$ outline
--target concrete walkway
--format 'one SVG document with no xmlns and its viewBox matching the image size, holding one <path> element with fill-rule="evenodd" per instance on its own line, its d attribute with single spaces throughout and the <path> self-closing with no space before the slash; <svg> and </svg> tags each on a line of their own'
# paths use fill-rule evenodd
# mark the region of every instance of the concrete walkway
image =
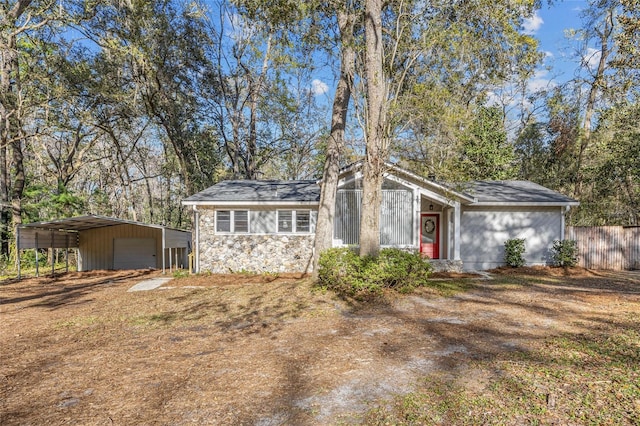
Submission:
<svg viewBox="0 0 640 426">
<path fill-rule="evenodd" d="M 172 280 L 174 278 L 166 277 L 160 278 L 154 278 L 142 281 L 138 283 L 129 289 L 128 292 L 142 291 L 146 291 L 155 289 L 160 287 L 164 284 Z"/>
</svg>

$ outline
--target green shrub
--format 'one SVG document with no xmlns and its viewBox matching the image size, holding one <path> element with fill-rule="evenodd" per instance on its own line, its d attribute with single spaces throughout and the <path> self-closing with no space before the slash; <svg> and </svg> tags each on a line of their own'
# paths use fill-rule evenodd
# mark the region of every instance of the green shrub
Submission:
<svg viewBox="0 0 640 426">
<path fill-rule="evenodd" d="M 36 264 L 36 258 L 34 250 L 25 250 L 21 252 L 21 257 L 20 259 L 21 263 L 21 267 L 26 268 L 35 268 Z M 47 253 L 40 250 L 38 254 L 38 265 L 41 267 L 47 265 L 48 257 Z"/>
<path fill-rule="evenodd" d="M 353 293 L 354 289 L 361 287 L 361 283 L 358 282 L 364 261 L 351 248 L 332 248 L 321 253 L 318 263 L 318 283 L 341 294 L 348 294 Z"/>
<path fill-rule="evenodd" d="M 578 261 L 578 253 L 577 242 L 574 240 L 555 240 L 552 248 L 554 265 L 564 267 L 572 267 L 577 265 Z"/>
<path fill-rule="evenodd" d="M 393 288 L 401 292 L 409 292 L 417 287 L 427 285 L 426 281 L 433 270 L 430 263 L 417 252 L 409 252 L 397 249 L 382 249 L 377 260 L 377 261 L 383 281 L 383 286 L 389 288 Z"/>
<path fill-rule="evenodd" d="M 360 257 L 350 248 L 334 248 L 321 253 L 319 261 L 318 280 L 320 285 L 335 291 L 339 294 L 361 299 L 365 299 L 378 294 L 384 289 L 392 289 L 404 293 L 412 291 L 416 287 L 426 285 L 432 269 L 427 260 L 423 259 L 419 253 L 412 253 L 396 249 L 385 249 L 381 250 L 378 257 Z"/>
<path fill-rule="evenodd" d="M 516 238 L 505 241 L 505 262 L 508 266 L 515 267 L 520 267 L 525 265 L 525 260 L 523 256 L 525 252 L 525 239 Z"/>
<path fill-rule="evenodd" d="M 183 278 L 189 277 L 190 274 L 188 270 L 182 269 L 175 269 L 172 274 L 174 278 L 178 279 Z"/>
</svg>

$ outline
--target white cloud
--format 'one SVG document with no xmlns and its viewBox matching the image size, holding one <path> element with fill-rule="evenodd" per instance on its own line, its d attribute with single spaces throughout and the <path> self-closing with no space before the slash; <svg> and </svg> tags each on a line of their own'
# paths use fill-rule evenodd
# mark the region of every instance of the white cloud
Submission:
<svg viewBox="0 0 640 426">
<path fill-rule="evenodd" d="M 540 28 L 544 22 L 542 18 L 539 16 L 537 11 L 530 17 L 524 19 L 523 24 L 525 34 L 531 35 L 537 32 Z"/>
<path fill-rule="evenodd" d="M 329 90 L 329 89 L 328 85 L 320 80 L 316 79 L 314 79 L 311 83 L 311 92 L 315 95 L 321 95 L 326 94 Z"/>
<path fill-rule="evenodd" d="M 548 70 L 538 70 L 533 77 L 529 80 L 528 85 L 528 91 L 532 93 L 536 93 L 544 90 L 548 90 L 556 86 L 556 83 L 548 78 Z"/>
<path fill-rule="evenodd" d="M 495 106 L 502 106 L 503 104 L 503 100 L 501 96 L 497 93 L 494 91 L 488 91 L 486 94 L 487 97 L 486 102 L 486 106 L 490 107 Z"/>
<path fill-rule="evenodd" d="M 597 49 L 592 48 L 588 48 L 586 53 L 583 59 L 583 63 L 589 67 L 589 69 L 594 70 L 598 67 L 601 56 L 601 51 Z"/>
</svg>

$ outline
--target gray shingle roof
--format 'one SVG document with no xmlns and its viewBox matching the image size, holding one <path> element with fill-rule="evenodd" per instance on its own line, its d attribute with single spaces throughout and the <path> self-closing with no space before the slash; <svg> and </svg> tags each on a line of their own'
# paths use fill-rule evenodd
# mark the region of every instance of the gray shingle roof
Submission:
<svg viewBox="0 0 640 426">
<path fill-rule="evenodd" d="M 236 202 L 240 201 L 255 202 L 317 202 L 320 198 L 320 188 L 316 180 L 301 180 L 293 181 L 271 180 L 225 180 L 185 199 L 185 203 L 194 202 Z"/>
<path fill-rule="evenodd" d="M 476 198 L 479 203 L 547 203 L 559 203 L 570 204 L 577 203 L 577 201 L 560 193 L 529 181 L 476 181 L 468 184 L 463 191 Z"/>
<path fill-rule="evenodd" d="M 258 202 L 318 202 L 320 198 L 320 188 L 316 180 L 299 180 L 295 181 L 273 180 L 229 180 L 223 181 L 185 199 L 185 204 L 200 203 L 232 202 L 236 203 L 241 202 L 253 203 Z M 476 181 L 463 184 L 458 190 L 475 200 L 480 204 L 488 205 L 513 204 L 565 204 L 577 205 L 577 201 L 560 193 L 528 181 Z"/>
</svg>

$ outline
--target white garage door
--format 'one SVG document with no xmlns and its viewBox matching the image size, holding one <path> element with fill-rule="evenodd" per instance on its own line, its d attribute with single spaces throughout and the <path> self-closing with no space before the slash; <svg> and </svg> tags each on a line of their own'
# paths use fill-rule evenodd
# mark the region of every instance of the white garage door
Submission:
<svg viewBox="0 0 640 426">
<path fill-rule="evenodd" d="M 114 238 L 114 257 L 113 268 L 117 270 L 120 269 L 138 269 L 157 268 L 156 255 L 156 240 L 153 238 Z"/>
</svg>

